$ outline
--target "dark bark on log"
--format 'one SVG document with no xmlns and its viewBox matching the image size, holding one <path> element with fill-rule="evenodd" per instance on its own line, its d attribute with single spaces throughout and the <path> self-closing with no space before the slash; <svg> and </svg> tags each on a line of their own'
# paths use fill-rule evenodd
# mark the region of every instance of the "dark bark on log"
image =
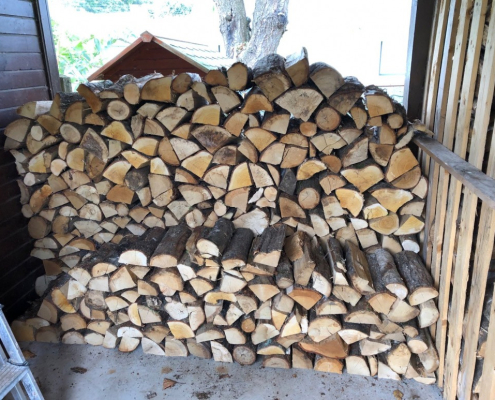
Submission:
<svg viewBox="0 0 495 400">
<path fill-rule="evenodd" d="M 185 248 L 186 244 L 191 232 L 189 228 L 186 224 L 180 224 L 170 228 L 166 233 L 163 239 L 157 247 L 150 261 L 150 265 L 157 267 L 164 268 L 176 266 Z"/>
<path fill-rule="evenodd" d="M 438 296 L 438 291 L 434 288 L 432 278 L 423 263 L 419 255 L 410 251 L 404 251 L 395 255 L 395 258 L 399 272 L 404 279 L 409 290 L 409 296 L 408 294 L 409 303 L 414 306 Z"/>
<path fill-rule="evenodd" d="M 253 262 L 277 268 L 284 243 L 286 229 L 284 224 L 279 224 L 265 229 L 260 237 L 255 238 L 252 246 Z"/>
<path fill-rule="evenodd" d="M 149 169 L 147 168 L 143 168 L 139 169 L 132 169 L 126 174 L 125 179 L 125 183 L 129 189 L 136 192 L 148 185 L 149 181 L 148 179 Z"/>
<path fill-rule="evenodd" d="M 293 271 L 293 267 L 291 263 L 287 257 L 283 255 L 277 267 L 276 280 L 277 286 L 281 289 L 285 289 L 293 285 L 294 283 Z"/>
<path fill-rule="evenodd" d="M 354 164 L 358 163 L 367 159 L 368 155 L 368 139 L 365 134 L 360 137 L 355 140 L 355 141 L 338 151 L 338 155 L 342 162 L 342 167 L 346 168 Z"/>
<path fill-rule="evenodd" d="M 332 288 L 332 277 L 331 270 L 330 266 L 325 258 L 321 248 L 318 244 L 317 240 L 313 238 L 312 248 L 313 246 L 313 253 L 316 264 L 315 268 L 312 275 L 312 288 L 318 291 L 326 297 L 330 296 Z"/>
<path fill-rule="evenodd" d="M 342 324 L 342 328 L 339 332 L 339 334 L 343 339 L 346 343 L 350 345 L 356 343 L 366 337 L 369 337 L 371 329 L 371 325 L 368 324 L 352 323 L 344 321 Z"/>
<path fill-rule="evenodd" d="M 362 297 L 355 306 L 350 306 L 348 312 L 344 319 L 345 322 L 352 322 L 360 324 L 380 324 L 380 318 L 374 311 L 364 297 Z"/>
<path fill-rule="evenodd" d="M 366 257 L 364 253 L 353 243 L 349 241 L 346 241 L 346 263 L 347 273 L 352 285 L 357 291 L 363 295 L 371 294 L 375 292 Z"/>
<path fill-rule="evenodd" d="M 253 68 L 253 79 L 258 87 L 260 88 L 270 101 L 272 101 L 291 87 L 291 81 L 285 70 L 285 66 L 284 65 L 285 61 L 283 57 L 277 54 L 269 54 L 257 60 Z"/>
<path fill-rule="evenodd" d="M 392 255 L 386 249 L 377 249 L 367 257 L 375 259 L 370 265 L 370 271 L 374 280 L 375 275 L 379 285 L 383 285 L 391 292 L 398 296 L 400 299 L 404 299 L 407 295 L 407 288 L 398 271 Z M 384 289 L 380 286 L 380 289 L 374 288 L 378 291 L 382 291 Z"/>
<path fill-rule="evenodd" d="M 349 285 L 345 274 L 346 272 L 346 267 L 344 258 L 342 248 L 338 240 L 332 237 L 324 237 L 319 239 L 319 243 L 322 248 L 332 270 L 333 280 L 334 285 Z"/>
<path fill-rule="evenodd" d="M 216 257 L 221 256 L 223 252 L 228 244 L 234 232 L 234 225 L 230 220 L 223 218 L 218 219 L 213 228 L 204 239 L 198 240 L 197 245 L 198 250 L 203 254 Z"/>
<path fill-rule="evenodd" d="M 230 269 L 234 268 L 238 266 L 243 266 L 246 264 L 249 252 L 254 236 L 253 232 L 249 229 L 245 228 L 239 228 L 235 230 L 233 235 L 226 249 L 222 258 L 222 266 L 226 269 Z"/>
<path fill-rule="evenodd" d="M 347 114 L 364 92 L 364 86 L 354 77 L 348 77 L 344 78 L 345 84 L 335 92 L 328 100 L 328 104 L 334 108 L 343 115 Z"/>
<path fill-rule="evenodd" d="M 303 286 L 307 286 L 311 277 L 312 273 L 316 266 L 316 264 L 309 236 L 306 234 L 303 235 L 302 250 L 302 257 L 293 261 L 294 273 L 294 277 L 295 283 Z"/>
<path fill-rule="evenodd" d="M 120 243 L 121 255 L 119 259 L 119 263 L 147 266 L 151 256 L 164 236 L 165 232 L 164 228 L 155 227 L 147 232 L 141 237 L 131 237 L 127 240 L 125 239 Z"/>
<path fill-rule="evenodd" d="M 296 177 L 293 170 L 291 169 L 284 169 L 281 174 L 281 181 L 278 188 L 279 190 L 288 194 L 288 195 L 292 195 L 295 193 L 297 182 Z"/>
</svg>

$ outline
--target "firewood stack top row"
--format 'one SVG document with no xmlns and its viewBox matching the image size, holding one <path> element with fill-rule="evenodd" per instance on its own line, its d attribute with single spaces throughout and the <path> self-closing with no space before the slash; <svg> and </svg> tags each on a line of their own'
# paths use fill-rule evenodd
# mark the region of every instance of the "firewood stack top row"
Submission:
<svg viewBox="0 0 495 400">
<path fill-rule="evenodd" d="M 252 70 L 237 62 L 228 69 L 211 71 L 202 80 L 195 74 L 184 73 L 176 76 L 151 75 L 137 79 L 127 75 L 115 83 L 80 84 L 78 93 L 58 94 L 53 102 L 31 102 L 19 108 L 20 119 L 7 126 L 5 147 L 16 157 L 23 214 L 29 218 L 29 232 L 35 240 L 32 255 L 43 260 L 47 276 L 58 276 L 47 289 L 36 312 L 12 323 L 18 339 L 90 344 L 133 351 L 140 343 L 145 353 L 173 356 L 193 355 L 250 365 L 262 354 L 264 366 L 306 368 L 341 373 L 345 365 L 347 372 L 396 379 L 401 376 L 432 384 L 439 361 L 427 329 L 439 316 L 433 299 L 439 295 L 418 253 L 428 183 L 408 145 L 415 131 L 407 124 L 404 108 L 376 86 L 365 87 L 354 77 L 345 77 L 326 63 L 309 64 L 305 49 L 286 58 L 273 54 L 261 59 Z"/>
</svg>

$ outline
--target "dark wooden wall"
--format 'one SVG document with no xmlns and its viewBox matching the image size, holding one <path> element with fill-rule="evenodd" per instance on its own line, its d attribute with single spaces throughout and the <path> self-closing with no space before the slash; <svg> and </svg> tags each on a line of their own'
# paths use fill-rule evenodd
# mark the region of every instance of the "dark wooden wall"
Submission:
<svg viewBox="0 0 495 400">
<path fill-rule="evenodd" d="M 141 77 L 154 72 L 159 72 L 165 76 L 170 75 L 175 71 L 175 74 L 186 72 L 197 73 L 203 77 L 206 73 L 176 55 L 153 42 L 143 42 L 124 56 L 105 72 L 104 76 L 99 79 L 108 79 L 114 81 L 118 80 L 120 76 L 127 74 L 131 74 L 136 77 Z"/>
<path fill-rule="evenodd" d="M 35 298 L 34 287 L 35 279 L 44 272 L 42 264 L 38 259 L 29 256 L 34 243 L 27 233 L 27 219 L 22 216 L 19 201 L 20 193 L 16 182 L 17 172 L 11 153 L 2 151 L 5 137 L 2 133 L 5 127 L 16 118 L 16 108 L 27 102 L 37 100 L 49 100 L 59 88 L 59 80 L 46 0 L 0 0 L 0 144 L 2 148 L 0 152 L 0 303 L 5 305 L 5 314 L 11 319 L 24 311 L 28 301 Z"/>
<path fill-rule="evenodd" d="M 410 120 L 421 119 L 423 104 L 430 45 L 430 41 L 432 34 L 435 11 L 437 0 L 413 0 L 412 3 L 408 48 L 406 77 L 404 89 L 404 105 L 407 111 L 407 115 Z"/>
</svg>

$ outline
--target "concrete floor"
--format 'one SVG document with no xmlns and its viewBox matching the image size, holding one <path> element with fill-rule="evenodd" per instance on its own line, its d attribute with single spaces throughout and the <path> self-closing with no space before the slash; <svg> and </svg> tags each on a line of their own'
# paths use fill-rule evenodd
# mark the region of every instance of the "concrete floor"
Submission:
<svg viewBox="0 0 495 400">
<path fill-rule="evenodd" d="M 143 354 L 140 347 L 135 352 L 128 354 L 99 347 L 37 343 L 22 343 L 21 347 L 35 355 L 28 360 L 34 375 L 38 380 L 46 400 L 109 400 L 186 399 L 198 400 L 239 399 L 288 400 L 292 399 L 373 400 L 441 400 L 441 391 L 435 386 L 426 386 L 411 380 L 400 382 L 348 375 L 341 375 L 302 370 L 262 369 L 259 362 L 249 368 L 234 364 L 217 363 L 212 360 L 201 360 L 195 357 L 179 358 L 168 358 Z M 165 378 L 176 381 L 175 386 L 164 390 L 163 383 Z M 87 372 L 79 373 L 72 371 L 74 367 L 85 368 Z"/>
</svg>

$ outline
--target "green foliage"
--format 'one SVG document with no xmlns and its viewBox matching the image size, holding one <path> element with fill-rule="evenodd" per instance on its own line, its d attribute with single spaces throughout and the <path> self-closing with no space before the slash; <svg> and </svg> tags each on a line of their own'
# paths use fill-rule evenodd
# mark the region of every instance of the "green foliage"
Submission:
<svg viewBox="0 0 495 400">
<path fill-rule="evenodd" d="M 63 29 L 52 18 L 52 27 L 55 46 L 58 59 L 59 74 L 69 76 L 74 87 L 80 82 L 85 82 L 89 75 L 104 64 L 110 58 L 115 55 L 116 45 L 120 44 L 124 47 L 136 39 L 136 35 L 129 30 L 116 30 L 113 37 L 101 34 L 76 34 L 69 26 Z M 92 13 L 106 13 L 130 11 L 130 5 L 140 5 L 149 13 L 151 18 L 158 19 L 168 15 L 183 16 L 191 13 L 192 9 L 190 4 L 186 4 L 179 0 L 166 1 L 162 0 L 59 0 L 69 2 L 69 6 L 74 7 L 77 11 L 72 11 L 79 15 L 89 17 L 84 11 Z M 107 17 L 110 18 L 118 18 L 118 16 Z M 89 29 L 90 33 L 95 29 Z M 182 0 L 187 3 L 187 0 Z"/>
<path fill-rule="evenodd" d="M 166 15 L 186 15 L 190 13 L 192 9 L 191 7 L 178 1 L 171 1 L 163 2 L 163 0 L 103 0 L 73 0 L 73 6 L 77 9 L 93 13 L 125 12 L 130 11 L 130 5 L 149 5 L 148 11 L 152 17 L 157 18 Z"/>
<path fill-rule="evenodd" d="M 126 43 L 135 38 L 133 36 L 128 40 L 109 38 L 100 38 L 92 34 L 86 37 L 82 38 L 70 33 L 60 31 L 57 24 L 52 21 L 52 25 L 55 47 L 58 58 L 59 74 L 71 77 L 72 84 L 74 85 L 80 82 L 85 82 L 90 73 L 104 64 L 104 60 L 102 54 L 118 41 L 122 41 Z"/>
<path fill-rule="evenodd" d="M 83 0 L 75 0 L 73 4 L 77 9 L 82 9 L 88 12 L 97 13 L 104 13 L 115 12 L 130 11 L 130 5 L 139 4 L 143 4 L 149 2 L 146 0 Z"/>
<path fill-rule="evenodd" d="M 184 4 L 180 2 L 172 2 L 168 1 L 164 4 L 156 3 L 154 4 L 157 9 L 149 8 L 148 11 L 151 17 L 156 19 L 168 15 L 180 16 L 184 16 L 190 14 L 193 8 L 189 5 Z"/>
</svg>

